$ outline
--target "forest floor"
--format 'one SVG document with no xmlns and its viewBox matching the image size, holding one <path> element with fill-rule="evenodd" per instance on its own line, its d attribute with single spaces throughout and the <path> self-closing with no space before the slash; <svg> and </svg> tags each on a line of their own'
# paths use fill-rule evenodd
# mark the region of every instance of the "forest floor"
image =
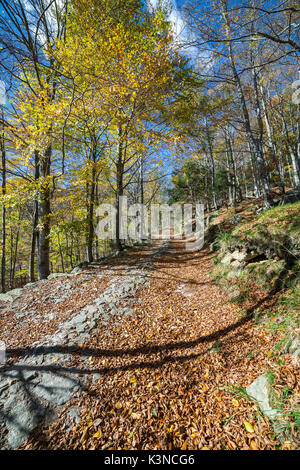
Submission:
<svg viewBox="0 0 300 470">
<path fill-rule="evenodd" d="M 260 412 L 256 403 L 248 400 L 238 390 L 249 385 L 262 373 L 273 370 L 279 387 L 289 386 L 299 398 L 300 372 L 293 364 L 289 355 L 279 357 L 272 353 L 279 337 L 267 332 L 262 323 L 258 325 L 250 314 L 257 308 L 271 308 L 275 299 L 256 290 L 247 304 L 247 312 L 230 301 L 229 294 L 219 288 L 211 279 L 212 255 L 205 249 L 199 252 L 186 251 L 183 242 L 173 242 L 161 247 L 159 242 L 154 246 L 132 249 L 104 264 L 92 266 L 75 276 L 56 278 L 24 289 L 25 293 L 10 304 L 1 304 L 1 339 L 6 342 L 8 361 L 2 371 L 2 399 L 0 381 L 0 409 L 3 424 L 0 428 L 0 443 L 3 448 L 17 447 L 25 449 L 212 449 L 258 449 L 295 448 L 291 439 L 278 441 L 271 422 Z M 23 397 L 25 417 L 22 424 L 9 401 L 17 395 Z M 60 390 L 62 380 L 73 380 L 64 396 L 50 389 L 55 382 Z M 86 312 L 90 328 L 73 320 L 81 312 Z M 47 373 L 58 380 L 53 382 L 41 377 Z M 67 330 L 75 322 L 77 330 Z M 140 281 L 133 286 L 132 276 Z M 30 413 L 37 417 L 31 422 Z"/>
</svg>

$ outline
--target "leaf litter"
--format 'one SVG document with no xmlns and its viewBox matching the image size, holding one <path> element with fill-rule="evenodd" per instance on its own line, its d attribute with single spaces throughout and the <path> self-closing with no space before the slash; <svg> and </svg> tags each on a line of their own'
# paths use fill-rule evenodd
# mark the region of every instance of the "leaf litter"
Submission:
<svg viewBox="0 0 300 470">
<path fill-rule="evenodd" d="M 276 366 L 278 376 L 282 376 L 295 391 L 299 392 L 299 374 L 287 357 L 282 366 L 278 366 L 276 356 L 270 354 L 278 339 L 275 335 L 267 337 L 265 330 L 230 302 L 228 294 L 215 285 L 210 276 L 212 255 L 205 250 L 196 253 L 185 251 L 178 241 L 167 253 L 160 256 L 155 262 L 156 269 L 151 272 L 151 283 L 138 291 L 133 315 L 120 319 L 118 325 L 111 323 L 89 339 L 88 347 L 93 351 L 89 374 L 100 374 L 95 384 L 92 379 L 80 398 L 73 399 L 53 424 L 38 431 L 22 448 L 29 449 L 100 449 L 126 450 L 133 449 L 156 450 L 189 449 L 271 450 L 279 447 L 270 421 L 260 413 L 256 404 L 248 400 L 242 394 L 233 396 L 232 387 L 246 387 L 263 372 Z M 75 406 L 80 410 L 80 422 L 67 432 L 68 409 Z M 252 307 L 258 302 L 263 306 L 263 293 L 257 292 L 253 295 Z M 186 297 L 178 289 L 178 285 L 184 284 L 193 295 Z M 74 355 L 75 364 L 79 359 Z"/>
</svg>

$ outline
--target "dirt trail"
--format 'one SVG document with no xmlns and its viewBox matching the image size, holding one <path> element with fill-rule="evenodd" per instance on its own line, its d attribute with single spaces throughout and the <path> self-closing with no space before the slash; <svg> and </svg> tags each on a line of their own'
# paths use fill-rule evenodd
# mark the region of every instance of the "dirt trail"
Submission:
<svg viewBox="0 0 300 470">
<path fill-rule="evenodd" d="M 237 396 L 229 390 L 232 385 L 246 387 L 259 375 L 272 367 L 274 360 L 268 353 L 276 341 L 242 313 L 213 282 L 210 276 L 212 256 L 205 250 L 195 253 L 185 251 L 182 243 L 178 242 L 147 264 L 147 253 L 132 253 L 112 261 L 120 279 L 124 276 L 127 263 L 144 259 L 148 282 L 141 284 L 133 297 L 129 295 L 118 304 L 117 311 L 106 324 L 100 324 L 97 319 L 88 339 L 71 351 L 68 368 L 76 369 L 77 376 L 85 378 L 84 388 L 65 405 L 52 425 L 39 428 L 23 447 L 29 449 L 247 449 L 275 449 L 273 431 L 268 421 L 260 415 L 255 404 Z M 283 377 L 288 376 L 289 384 L 294 389 L 297 385 L 297 376 L 287 361 L 281 372 Z M 125 306 L 132 308 L 125 316 L 119 315 L 119 310 Z M 99 275 L 103 267 L 94 267 L 94 276 Z M 251 424 L 253 432 L 246 430 L 245 421 Z M 62 374 L 66 368 L 64 363 L 59 369 Z M 70 354 L 63 346 L 60 352 Z"/>
</svg>

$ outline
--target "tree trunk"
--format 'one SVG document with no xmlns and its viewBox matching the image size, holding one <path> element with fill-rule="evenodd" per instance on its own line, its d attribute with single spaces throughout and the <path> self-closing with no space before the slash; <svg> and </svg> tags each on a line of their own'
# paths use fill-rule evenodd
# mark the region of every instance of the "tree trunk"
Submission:
<svg viewBox="0 0 300 470">
<path fill-rule="evenodd" d="M 88 192 L 88 196 L 87 219 L 87 231 L 88 229 L 87 238 L 87 254 L 88 262 L 91 263 L 94 259 L 93 252 L 94 230 L 94 215 L 95 193 L 95 183 L 96 185 L 95 179 L 96 175 L 95 162 L 96 157 L 94 152 L 93 156 L 92 171 L 90 188 L 90 192 Z"/>
<path fill-rule="evenodd" d="M 31 243 L 30 253 L 29 266 L 29 278 L 30 282 L 35 282 L 35 257 L 36 247 L 38 243 L 38 233 L 37 229 L 38 221 L 38 200 L 35 200 L 34 205 L 34 210 L 32 226 Z M 37 151 L 35 153 L 35 172 L 34 176 L 36 182 L 39 178 L 39 155 Z"/>
<path fill-rule="evenodd" d="M 38 280 L 46 279 L 50 273 L 50 262 L 49 258 L 50 244 L 49 235 L 50 237 L 50 182 L 49 178 L 50 174 L 51 159 L 52 147 L 48 146 L 40 162 L 40 169 L 42 181 L 39 197 L 38 205 L 39 207 L 38 213 L 39 217 L 39 232 L 38 255 Z"/>
<path fill-rule="evenodd" d="M 116 167 L 117 177 L 116 205 L 116 243 L 115 243 L 117 251 L 121 251 L 123 248 L 120 237 L 120 232 L 121 228 L 120 223 L 120 197 L 122 197 L 124 192 L 123 183 L 124 166 L 123 157 L 123 137 L 122 128 L 120 124 L 118 135 L 118 158 Z"/>
<path fill-rule="evenodd" d="M 17 231 L 16 236 L 15 248 L 13 257 L 12 270 L 12 285 L 14 282 L 15 276 L 16 264 L 18 252 L 18 248 L 20 231 L 20 212 L 19 215 L 19 219 Z"/>
<path fill-rule="evenodd" d="M 274 141 L 273 130 L 270 121 L 264 90 L 262 85 L 260 85 L 260 89 L 262 102 L 262 107 L 264 115 L 266 129 L 267 135 L 267 147 L 272 158 L 274 165 L 279 177 L 279 185 L 281 190 L 283 194 L 285 190 L 284 178 L 282 176 L 282 172 L 280 166 L 280 164 L 278 160 L 277 155 L 276 145 Z"/>
<path fill-rule="evenodd" d="M 297 159 L 299 175 L 300 177 L 300 102 L 297 106 Z"/>
<path fill-rule="evenodd" d="M 299 171 L 297 155 L 296 155 L 290 142 L 289 133 L 286 121 L 283 115 L 281 115 L 282 119 L 283 127 L 286 138 L 286 144 L 291 158 L 293 171 L 293 177 L 295 186 L 298 186 L 300 183 L 300 175 Z"/>
<path fill-rule="evenodd" d="M 229 151 L 228 140 L 226 134 L 225 135 L 225 142 L 226 156 L 227 172 L 228 186 L 229 184 L 228 190 L 228 194 L 229 204 L 232 206 L 236 205 L 235 204 L 235 199 L 233 189 L 233 185 L 231 172 L 231 168 L 229 155 Z"/>
<path fill-rule="evenodd" d="M 215 190 L 215 167 L 213 151 L 212 141 L 208 126 L 207 119 L 206 122 L 206 132 L 208 144 L 208 146 L 209 154 L 208 152 L 209 157 L 208 162 L 209 160 L 209 166 L 210 170 L 212 191 L 213 203 L 215 210 L 219 209 L 218 208 L 217 200 Z"/>
<path fill-rule="evenodd" d="M 6 209 L 4 201 L 2 203 L 2 237 L 1 244 L 2 248 L 1 261 L 1 292 L 5 293 L 6 289 Z M 6 192 L 6 155 L 5 148 L 4 129 L 1 138 L 1 151 L 2 173 L 2 196 L 5 196 Z M 2 114 L 2 121 L 3 119 L 3 112 Z"/>
<path fill-rule="evenodd" d="M 65 272 L 64 261 L 62 248 L 60 239 L 60 235 L 58 232 L 58 239 L 59 251 L 61 262 L 62 267 L 62 271 L 63 273 Z"/>
</svg>

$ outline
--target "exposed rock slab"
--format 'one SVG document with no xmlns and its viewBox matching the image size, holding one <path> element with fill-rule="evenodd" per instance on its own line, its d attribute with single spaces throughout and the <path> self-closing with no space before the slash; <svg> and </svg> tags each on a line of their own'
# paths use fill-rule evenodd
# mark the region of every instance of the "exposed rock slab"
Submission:
<svg viewBox="0 0 300 470">
<path fill-rule="evenodd" d="M 271 419 L 277 418 L 280 414 L 279 410 L 273 408 L 271 404 L 272 397 L 271 392 L 271 386 L 269 378 L 265 374 L 260 376 L 249 386 L 245 389 L 250 397 L 256 400 L 262 412 Z"/>
</svg>

